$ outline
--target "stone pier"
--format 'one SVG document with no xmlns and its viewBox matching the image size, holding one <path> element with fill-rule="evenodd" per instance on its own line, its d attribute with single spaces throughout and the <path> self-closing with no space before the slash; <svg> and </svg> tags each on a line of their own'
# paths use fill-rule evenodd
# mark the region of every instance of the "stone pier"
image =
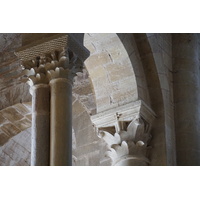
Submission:
<svg viewBox="0 0 200 200">
<path fill-rule="evenodd" d="M 183 166 L 183 165 L 190 166 L 195 166 L 200 165 L 200 136 L 199 132 L 200 128 L 200 98 L 199 67 L 199 59 L 198 38 L 197 34 L 172 34 L 173 50 L 173 72 L 174 92 L 175 114 L 176 143 L 177 149 L 176 148 L 177 156 L 177 164 Z"/>
</svg>

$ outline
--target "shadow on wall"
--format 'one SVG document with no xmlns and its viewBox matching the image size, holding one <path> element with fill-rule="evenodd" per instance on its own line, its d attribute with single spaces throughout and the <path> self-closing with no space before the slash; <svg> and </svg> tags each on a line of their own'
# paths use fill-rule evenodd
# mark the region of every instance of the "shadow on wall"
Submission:
<svg viewBox="0 0 200 200">
<path fill-rule="evenodd" d="M 146 33 L 140 33 L 136 34 L 128 34 L 130 39 L 126 41 L 127 34 L 118 34 L 118 35 L 122 42 L 130 57 L 136 76 L 136 80 L 139 88 L 141 87 L 145 90 L 142 91 L 138 88 L 139 97 L 140 99 L 145 101 L 145 103 L 151 107 L 157 116 L 156 120 L 154 122 L 152 129 L 152 135 L 153 137 L 150 144 L 153 147 L 150 154 L 151 165 L 167 165 L 166 145 L 165 136 L 165 126 L 164 121 L 165 121 L 163 100 L 161 88 L 157 70 L 152 50 L 147 37 Z M 144 96 L 144 93 L 146 93 L 147 97 Z"/>
</svg>

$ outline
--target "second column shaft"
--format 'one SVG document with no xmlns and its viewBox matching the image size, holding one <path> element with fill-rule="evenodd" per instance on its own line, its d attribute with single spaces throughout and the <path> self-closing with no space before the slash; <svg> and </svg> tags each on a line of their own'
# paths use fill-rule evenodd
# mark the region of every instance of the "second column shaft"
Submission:
<svg viewBox="0 0 200 200">
<path fill-rule="evenodd" d="M 51 117 L 50 122 L 51 120 L 50 135 L 50 165 L 53 166 L 68 166 L 72 165 L 72 86 L 70 82 L 65 78 L 57 78 L 50 81 L 51 95 Z"/>
</svg>

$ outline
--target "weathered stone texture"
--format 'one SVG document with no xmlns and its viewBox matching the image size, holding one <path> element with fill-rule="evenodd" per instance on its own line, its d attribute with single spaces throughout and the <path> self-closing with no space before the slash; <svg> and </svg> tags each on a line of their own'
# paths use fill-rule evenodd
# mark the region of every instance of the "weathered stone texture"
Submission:
<svg viewBox="0 0 200 200">
<path fill-rule="evenodd" d="M 111 159 L 105 156 L 107 149 L 105 142 L 96 135 L 94 127 L 90 119 L 92 115 L 115 108 L 140 99 L 153 109 L 157 116 L 151 132 L 152 139 L 150 144 L 151 148 L 149 156 L 152 165 L 177 165 L 176 160 L 176 139 L 175 134 L 180 133 L 179 144 L 179 151 L 178 156 L 184 158 L 188 163 L 192 157 L 188 154 L 184 154 L 184 151 L 191 152 L 191 155 L 198 157 L 198 139 L 196 140 L 194 135 L 199 133 L 199 92 L 198 92 L 200 84 L 199 77 L 199 68 L 197 64 L 200 60 L 199 52 L 200 46 L 199 40 L 200 36 L 197 37 L 198 42 L 193 44 L 196 48 L 189 48 L 192 41 L 192 36 L 183 38 L 187 43 L 185 47 L 178 46 L 174 49 L 173 34 L 163 34 L 156 33 L 142 34 L 118 34 L 110 33 L 102 34 L 92 33 L 90 34 L 84 34 L 83 41 L 85 46 L 90 52 L 90 56 L 84 63 L 83 73 L 78 73 L 74 80 L 73 93 L 73 132 L 72 136 L 73 160 L 73 165 L 77 166 L 80 165 L 111 165 Z M 43 38 L 50 35 L 44 34 L 0 34 L 0 165 L 30 165 L 30 129 L 32 117 L 31 109 L 31 96 L 29 92 L 29 86 L 25 83 L 26 79 L 22 78 L 20 62 L 19 62 L 13 52 L 22 45 L 22 35 L 24 45 L 29 44 L 31 41 Z M 179 60 L 173 61 L 174 51 Z M 185 143 L 189 144 L 191 148 L 183 146 Z M 175 104 L 179 106 L 179 111 L 176 110 Z M 179 43 L 181 38 L 179 37 L 176 42 Z M 188 134 L 192 137 L 187 138 Z M 195 149 L 192 145 L 196 145 Z"/>
<path fill-rule="evenodd" d="M 3 116 L 0 112 L 0 124 L 4 124 L 6 122 L 6 118 L 4 117 Z"/>
<path fill-rule="evenodd" d="M 200 72 L 199 69 L 199 39 L 198 34 L 184 33 L 186 34 L 172 34 L 173 54 L 173 77 L 175 81 L 173 85 L 174 91 L 175 115 L 176 144 L 177 154 L 177 165 L 187 165 L 191 166 L 196 165 L 200 166 L 200 159 L 199 161 L 200 151 L 200 144 L 199 146 L 200 139 L 199 135 L 200 119 L 200 109 L 199 105 L 200 99 L 200 85 L 199 79 L 191 74 L 194 73 L 199 77 Z"/>
<path fill-rule="evenodd" d="M 15 57 L 14 53 L 15 49 L 21 46 L 21 34 L 17 33 L 0 33 L 0 63 L 2 63 L 9 60 L 14 57 Z"/>
<path fill-rule="evenodd" d="M 20 102 L 19 104 L 15 104 L 14 106 L 9 107 L 2 110 L 0 110 L 0 128 L 1 136 L 0 145 L 2 145 L 5 143 L 11 138 L 22 131 L 23 131 L 30 127 L 31 125 L 31 118 L 28 118 L 28 115 L 31 111 L 22 104 Z"/>
<path fill-rule="evenodd" d="M 85 62 L 86 67 L 90 75 L 93 85 L 96 97 L 97 112 L 101 112 L 101 111 L 109 109 L 109 107 L 115 107 L 119 104 L 123 104 L 137 99 L 137 90 L 134 90 L 136 85 L 135 80 L 134 72 L 131 65 L 128 55 L 116 34 L 85 34 L 85 44 L 86 48 L 90 43 L 94 46 L 96 51 L 93 51 L 89 58 Z M 120 86 L 122 82 L 128 86 L 130 83 L 133 87 L 128 90 L 134 91 L 135 96 L 132 96 L 132 92 L 126 92 L 127 87 L 125 88 L 123 88 L 124 92 L 123 94 L 119 93 L 123 91 L 116 91 L 112 84 L 119 82 L 119 78 L 121 82 L 119 84 Z M 126 82 L 127 76 L 131 77 L 128 84 Z M 116 98 L 123 95 L 123 98 Z M 115 95 L 112 95 L 113 91 L 115 91 Z M 110 69 L 116 69 L 114 72 Z M 124 103 L 125 98 L 126 100 Z"/>
<path fill-rule="evenodd" d="M 13 121 L 22 119 L 23 117 L 17 110 L 11 107 L 4 109 L 3 113 L 2 111 L 3 116 L 9 120 L 9 121 Z"/>
<path fill-rule="evenodd" d="M 73 124 L 74 136 L 73 138 L 77 140 L 73 143 L 76 143 L 76 147 L 77 148 L 73 149 L 73 154 L 76 158 L 75 162 L 74 160 L 74 165 L 99 165 L 100 163 L 100 159 L 101 159 L 99 155 L 100 150 L 99 143 L 99 139 L 96 134 L 89 115 L 81 103 L 77 100 L 73 103 Z M 91 153 L 94 152 L 96 153 Z"/>
<path fill-rule="evenodd" d="M 31 101 L 31 96 L 29 92 L 29 86 L 25 83 L 18 83 L 20 84 L 15 83 L 16 85 L 9 87 L 5 88 L 4 90 L 0 90 L 0 97 L 1 95 L 0 102 L 0 109 L 4 109 L 5 108 L 13 105 L 19 103 L 29 101 Z"/>
<path fill-rule="evenodd" d="M 87 111 L 87 112 L 91 114 L 96 112 L 96 107 L 95 96 L 93 86 L 87 70 L 85 69 L 83 69 L 83 73 L 77 73 L 77 75 L 74 79 L 73 88 L 72 92 L 73 96 L 81 102 L 85 107 Z M 76 106 L 74 106 L 74 109 L 76 109 Z"/>
<path fill-rule="evenodd" d="M 7 142 L 4 146 L 0 147 L 0 166 L 13 166 L 11 165 L 20 166 L 25 166 L 30 165 L 30 150 L 31 144 L 30 129 L 26 129 L 28 130 L 24 131 L 19 134 L 15 136 Z"/>
</svg>

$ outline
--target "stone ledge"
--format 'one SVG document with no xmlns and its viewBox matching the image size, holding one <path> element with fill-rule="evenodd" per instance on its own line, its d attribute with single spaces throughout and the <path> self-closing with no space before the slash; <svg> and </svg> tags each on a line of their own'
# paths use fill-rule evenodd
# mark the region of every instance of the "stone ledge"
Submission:
<svg viewBox="0 0 200 200">
<path fill-rule="evenodd" d="M 145 120 L 151 124 L 154 119 L 156 116 L 156 115 L 153 110 L 146 105 L 142 100 L 138 100 L 138 101 L 133 102 L 117 107 L 111 109 L 103 112 L 101 112 L 95 115 L 91 116 L 91 120 L 95 125 L 97 128 L 102 127 L 108 127 L 114 125 L 115 125 L 116 121 L 117 113 L 119 116 L 119 121 L 130 121 L 134 119 L 137 115 L 141 115 Z"/>
</svg>

